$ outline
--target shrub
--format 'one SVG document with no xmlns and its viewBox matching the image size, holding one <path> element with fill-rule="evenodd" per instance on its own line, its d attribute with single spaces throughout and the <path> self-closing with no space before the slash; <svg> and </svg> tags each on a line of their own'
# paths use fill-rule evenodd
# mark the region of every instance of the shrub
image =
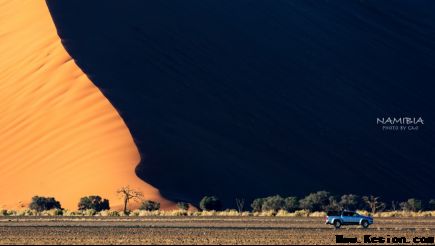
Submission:
<svg viewBox="0 0 435 246">
<path fill-rule="evenodd" d="M 110 208 L 109 201 L 106 199 L 103 200 L 100 196 L 88 196 L 80 199 L 80 201 L 78 205 L 78 210 L 82 211 L 83 210 L 87 210 L 91 209 L 96 211 L 99 212 L 105 210 L 110 210 Z"/>
<path fill-rule="evenodd" d="M 155 211 L 160 210 L 160 203 L 149 200 L 145 200 L 147 201 L 143 201 L 139 209 L 140 210 L 151 211 Z"/>
<path fill-rule="evenodd" d="M 35 210 L 39 212 L 55 209 L 57 209 L 62 210 L 61 205 L 61 204 L 52 197 L 42 197 L 36 196 L 34 197 L 33 197 L 29 207 L 31 210 Z"/>
<path fill-rule="evenodd" d="M 190 207 L 188 203 L 184 202 L 179 202 L 178 201 L 177 206 L 180 210 L 185 210 L 185 211 L 189 210 L 189 206 Z"/>
<path fill-rule="evenodd" d="M 257 212 L 261 212 L 262 210 L 263 204 L 265 199 L 261 198 L 258 198 L 254 200 L 251 205 L 252 210 L 254 213 Z"/>
<path fill-rule="evenodd" d="M 200 202 L 200 206 L 201 210 L 206 211 L 210 211 L 215 210 L 213 211 L 218 211 L 222 210 L 222 204 L 219 198 L 218 198 L 214 196 L 208 197 L 210 196 L 205 196 Z"/>
<path fill-rule="evenodd" d="M 300 208 L 305 209 L 311 211 L 322 211 L 326 210 L 326 209 L 329 204 L 329 192 L 323 191 L 317 191 L 319 192 L 309 194 L 309 195 L 299 201 L 300 205 Z"/>
<path fill-rule="evenodd" d="M 423 201 L 412 198 L 404 202 L 400 203 L 400 207 L 405 211 L 412 211 L 414 212 L 422 210 L 422 202 Z"/>
</svg>

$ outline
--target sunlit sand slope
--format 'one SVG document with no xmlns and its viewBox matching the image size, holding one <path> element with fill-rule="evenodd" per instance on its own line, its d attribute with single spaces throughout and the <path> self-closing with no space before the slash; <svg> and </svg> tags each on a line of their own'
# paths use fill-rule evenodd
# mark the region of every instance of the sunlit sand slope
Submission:
<svg viewBox="0 0 435 246">
<path fill-rule="evenodd" d="M 80 196 L 96 194 L 110 199 L 112 207 L 118 207 L 122 204 L 115 191 L 126 184 L 142 191 L 147 198 L 161 201 L 164 208 L 171 205 L 160 198 L 159 191 L 140 180 L 135 174 L 135 168 L 141 159 L 129 131 L 117 112 L 110 103 L 79 68 L 64 49 L 44 0 L 0 0 L 0 161 L 0 208 L 15 208 L 26 205 L 33 195 L 55 196 L 65 208 L 76 209 Z"/>
</svg>

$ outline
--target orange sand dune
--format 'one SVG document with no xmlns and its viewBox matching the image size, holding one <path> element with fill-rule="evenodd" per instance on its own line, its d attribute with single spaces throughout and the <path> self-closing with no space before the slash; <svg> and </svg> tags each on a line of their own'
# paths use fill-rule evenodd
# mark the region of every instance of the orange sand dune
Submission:
<svg viewBox="0 0 435 246">
<path fill-rule="evenodd" d="M 62 204 L 64 208 L 75 210 L 80 196 L 96 194 L 109 199 L 113 208 L 119 208 L 122 203 L 116 193 L 117 188 L 127 185 L 142 191 L 146 198 L 161 201 L 163 209 L 174 206 L 161 197 L 158 190 L 140 180 L 135 174 L 134 169 L 141 159 L 129 131 L 117 112 L 110 103 L 79 68 L 68 54 L 62 45 L 44 0 L 0 0 L 0 191 L 0 208 L 16 208 L 29 202 L 33 195 L 55 196 Z"/>
</svg>

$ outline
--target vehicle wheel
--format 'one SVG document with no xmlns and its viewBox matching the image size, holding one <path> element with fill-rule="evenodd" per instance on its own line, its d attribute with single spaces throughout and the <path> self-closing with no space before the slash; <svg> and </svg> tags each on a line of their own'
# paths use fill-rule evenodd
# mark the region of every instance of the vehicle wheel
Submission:
<svg viewBox="0 0 435 246">
<path fill-rule="evenodd" d="M 368 228 L 369 226 L 369 225 L 368 221 L 364 220 L 361 222 L 361 226 L 364 228 Z"/>
<path fill-rule="evenodd" d="M 338 229 L 340 228 L 342 224 L 341 221 L 337 220 L 335 222 L 334 220 L 334 224 L 333 222 L 335 228 Z"/>
</svg>

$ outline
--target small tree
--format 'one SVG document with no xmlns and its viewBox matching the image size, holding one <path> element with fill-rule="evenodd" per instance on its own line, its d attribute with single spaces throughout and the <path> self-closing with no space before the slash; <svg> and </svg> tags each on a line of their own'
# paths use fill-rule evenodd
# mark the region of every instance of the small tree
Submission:
<svg viewBox="0 0 435 246">
<path fill-rule="evenodd" d="M 214 196 L 205 196 L 200 202 L 200 206 L 201 210 L 205 211 L 209 211 L 213 210 L 218 211 L 222 210 L 222 204 L 219 198 L 218 198 Z"/>
<path fill-rule="evenodd" d="M 296 211 L 299 207 L 299 201 L 297 197 L 288 197 L 284 199 L 284 207 L 282 209 L 289 211 L 287 212 L 292 212 Z"/>
<path fill-rule="evenodd" d="M 414 212 L 422 210 L 422 202 L 423 201 L 412 198 L 404 202 L 400 203 L 400 208 L 401 206 L 402 210 L 409 211 L 414 211 Z"/>
<path fill-rule="evenodd" d="M 356 210 L 358 207 L 359 203 L 359 199 L 357 195 L 351 194 L 342 195 L 339 203 L 339 205 L 341 209 L 352 210 Z"/>
<path fill-rule="evenodd" d="M 105 210 L 110 210 L 110 208 L 109 201 L 106 199 L 103 200 L 100 196 L 88 196 L 80 199 L 80 201 L 78 205 L 78 210 L 87 210 L 91 209 L 96 211 L 99 212 Z"/>
<path fill-rule="evenodd" d="M 262 210 L 263 204 L 265 200 L 264 198 L 258 198 L 254 200 L 251 205 L 252 211 L 253 212 L 261 212 Z"/>
<path fill-rule="evenodd" d="M 374 214 L 379 211 L 382 211 L 386 207 L 385 203 L 381 202 L 380 201 L 380 197 L 376 197 L 372 195 L 368 196 L 364 196 L 363 199 L 365 203 L 366 203 L 371 211 L 372 214 Z"/>
<path fill-rule="evenodd" d="M 245 199 L 241 198 L 236 198 L 235 200 L 237 208 L 239 213 L 242 213 L 244 209 L 245 203 Z"/>
<path fill-rule="evenodd" d="M 325 191 L 317 191 L 319 192 L 309 194 L 309 195 L 299 201 L 301 209 L 306 209 L 310 211 L 323 211 L 327 209 L 329 204 L 329 199 L 330 193 Z"/>
<path fill-rule="evenodd" d="M 119 196 L 121 196 L 124 202 L 124 213 L 127 214 L 128 212 L 128 203 L 132 200 L 134 200 L 139 201 L 143 199 L 143 194 L 140 192 L 130 188 L 129 186 L 127 186 L 120 188 L 117 192 Z"/>
<path fill-rule="evenodd" d="M 149 200 L 145 200 L 147 201 L 143 201 L 139 209 L 142 210 L 151 211 L 155 211 L 160 210 L 160 203 L 153 201 Z"/>
<path fill-rule="evenodd" d="M 44 197 L 34 196 L 29 206 L 30 209 L 35 210 L 39 212 L 55 209 L 57 209 L 62 210 L 60 202 L 56 201 L 55 198 L 51 197 Z"/>
<path fill-rule="evenodd" d="M 180 210 L 185 210 L 185 211 L 189 210 L 190 205 L 188 204 L 190 203 L 183 202 L 179 202 L 178 201 L 177 206 Z"/>
</svg>

